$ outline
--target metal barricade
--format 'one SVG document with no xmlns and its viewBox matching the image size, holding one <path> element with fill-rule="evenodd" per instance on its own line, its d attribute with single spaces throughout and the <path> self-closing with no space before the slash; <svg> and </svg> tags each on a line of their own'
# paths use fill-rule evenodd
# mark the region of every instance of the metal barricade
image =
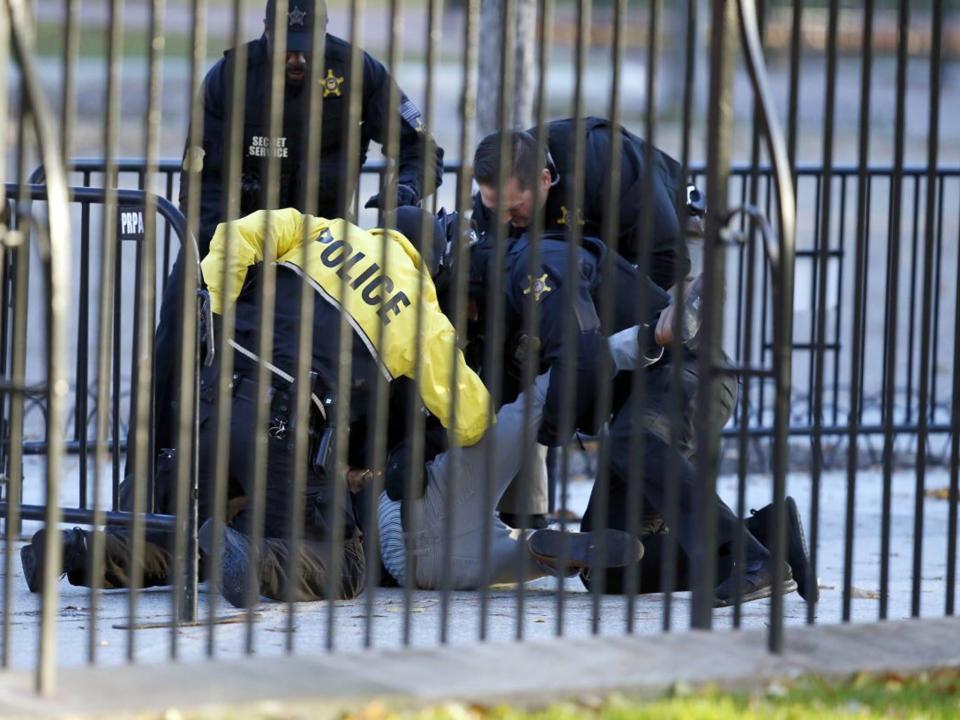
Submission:
<svg viewBox="0 0 960 720">
<path fill-rule="evenodd" d="M 795 166 L 798 203 L 813 207 L 813 215 L 801 219 L 803 240 L 796 255 L 805 279 L 804 312 L 815 319 L 821 306 L 817 295 L 822 284 L 826 293 L 824 306 L 833 330 L 819 343 L 815 321 L 793 338 L 793 361 L 804 369 L 793 385 L 789 433 L 792 438 L 805 438 L 814 430 L 815 356 L 822 349 L 829 371 L 825 377 L 820 410 L 822 436 L 838 440 L 849 432 L 842 418 L 850 412 L 846 396 L 852 384 L 840 369 L 853 351 L 851 339 L 844 335 L 845 319 L 842 312 L 846 289 L 859 282 L 866 288 L 868 267 L 854 268 L 853 238 L 859 235 L 849 209 L 857 205 L 859 167 L 855 165 L 833 165 L 828 184 L 824 165 L 802 164 Z M 728 300 L 724 308 L 724 326 L 732 329 L 725 339 L 735 362 L 744 363 L 744 331 L 748 324 L 759 332 L 758 362 L 768 362 L 773 348 L 770 322 L 769 269 L 765 269 L 752 291 L 748 286 L 748 250 L 742 243 L 734 249 L 735 266 L 728 271 Z M 896 392 L 903 398 L 903 419 L 895 424 L 898 436 L 906 438 L 919 434 L 918 404 L 920 364 L 917 360 L 922 336 L 918 328 L 922 316 L 912 290 L 907 327 L 907 366 Z M 773 435 L 770 381 L 761 379 L 749 408 L 743 408 L 743 397 L 722 435 L 728 441 L 738 438 L 740 423 L 747 422 L 747 436 L 765 442 L 754 446 L 752 464 L 770 460 L 765 441 Z M 730 204 L 748 203 L 765 211 L 773 205 L 772 172 L 770 166 L 733 163 L 730 170 Z M 144 158 L 122 158 L 115 161 L 121 189 L 124 175 L 140 187 L 162 185 L 165 199 L 175 204 L 183 162 L 172 158 L 158 160 L 154 179 L 146 178 L 147 166 Z M 918 200 L 925 191 L 927 167 L 911 164 L 901 170 L 910 201 L 911 252 L 908 269 L 913 290 L 917 286 L 923 258 L 916 250 L 921 239 L 920 222 L 925 207 Z M 860 401 L 858 436 L 883 435 L 883 423 L 869 417 L 870 409 L 881 404 L 882 387 L 866 382 L 861 371 L 858 390 Z M 945 436 L 950 432 L 949 401 L 934 382 L 930 389 L 927 432 Z M 839 206 L 837 226 L 829 230 L 826 254 L 830 281 L 819 282 L 820 236 L 826 183 L 834 206 Z M 894 173 L 893 166 L 871 165 L 866 168 L 864 206 L 879 205 Z M 71 158 L 67 171 L 79 176 L 80 187 L 103 187 L 104 158 Z M 941 219 L 935 223 L 933 283 L 940 284 L 944 276 L 943 251 L 945 235 L 942 200 L 934 204 Z M 960 167 L 936 167 L 933 193 L 939 199 L 960 188 Z M 165 286 L 174 255 L 171 251 L 172 224 L 164 226 L 161 274 Z M 802 442 L 794 443 L 793 462 L 798 469 L 806 469 L 812 461 Z M 362 174 L 383 178 L 387 164 L 373 161 L 363 165 Z M 932 325 L 938 327 L 944 302 L 940 295 L 932 298 Z M 702 184 L 706 176 L 703 164 L 690 165 L 691 183 Z M 455 179 L 462 169 L 458 162 L 444 163 L 444 178 Z M 935 335 L 930 370 L 940 361 L 943 344 Z M 752 297 L 759 320 L 745 323 L 747 300 Z M 29 176 L 29 183 L 43 183 L 43 166 L 37 166 Z M 834 452 L 823 460 L 838 468 L 843 463 Z M 737 220 L 740 233 L 748 230 L 747 217 Z M 866 327 L 860 322 L 860 347 L 864 347 Z M 931 458 L 939 464 L 949 464 L 946 454 Z M 28 442 L 25 453 L 43 452 Z M 68 452 L 77 452 L 76 442 L 68 444 Z M 875 234 L 868 225 L 860 230 Z"/>
<path fill-rule="evenodd" d="M 65 452 L 78 455 L 77 507 L 60 507 L 65 522 L 94 524 L 94 511 L 89 494 L 92 479 L 86 459 L 97 450 L 98 438 L 88 434 L 90 416 L 96 414 L 96 400 L 91 410 L 89 402 L 90 388 L 89 367 L 90 299 L 91 207 L 104 204 L 106 192 L 101 187 L 68 187 L 70 205 L 80 207 L 80 240 L 79 293 L 75 303 L 76 340 L 72 427 L 65 444 Z M 121 369 L 125 364 L 135 371 L 137 359 L 136 346 L 132 346 L 130 356 L 126 358 L 121 344 L 122 306 L 118 297 L 113 307 L 112 327 L 115 338 L 113 345 L 113 370 L 110 393 L 111 437 L 104 443 L 112 459 L 111 492 L 108 501 L 110 509 L 102 518 L 107 525 L 129 523 L 128 515 L 120 511 L 120 485 L 123 467 L 121 459 L 127 451 L 126 429 L 130 422 L 123 422 L 120 398 L 131 393 L 132 388 L 121 380 Z M 127 238 L 119 230 L 116 242 L 121 249 L 124 243 L 136 243 L 135 256 L 140 257 L 146 193 L 135 190 L 117 190 L 118 224 L 132 228 Z M 172 203 L 164 198 L 155 198 L 157 212 L 178 242 L 182 243 L 186 230 L 184 218 Z M 21 455 L 46 455 L 48 451 L 49 420 L 46 405 L 39 397 L 32 409 L 44 417 L 42 439 L 23 440 Z M 7 194 L 25 204 L 46 200 L 46 188 L 43 184 L 7 185 Z M 9 465 L 10 438 L 5 436 L 3 444 L 4 474 L 9 492 L 12 483 L 23 483 L 23 468 Z M 135 289 L 132 307 L 132 335 L 138 337 L 143 280 L 138 272 L 135 277 Z M 19 517 L 24 520 L 43 520 L 44 506 L 20 505 Z M 10 330 L 15 313 L 29 314 L 29 307 L 20 307 L 14 302 L 5 307 L 6 319 L 2 326 Z M 173 527 L 173 516 L 148 514 L 146 521 L 150 527 Z M 8 279 L 17 276 L 16 258 L 12 258 L 5 270 Z M 0 341 L 6 348 L 11 346 L 12 338 L 6 335 Z M 17 297 L 19 288 L 12 282 L 11 296 Z M 3 501 L 0 508 L 5 511 L 7 506 Z M 24 419 L 29 422 L 29 411 Z"/>
</svg>

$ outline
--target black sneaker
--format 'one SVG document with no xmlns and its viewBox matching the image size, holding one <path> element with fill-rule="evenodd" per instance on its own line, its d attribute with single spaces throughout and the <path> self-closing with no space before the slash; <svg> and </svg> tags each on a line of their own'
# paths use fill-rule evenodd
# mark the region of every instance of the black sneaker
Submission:
<svg viewBox="0 0 960 720">
<path fill-rule="evenodd" d="M 220 591 L 224 598 L 233 606 L 239 608 L 251 607 L 247 601 L 250 542 L 244 534 L 228 526 L 224 526 L 222 545 Z M 213 539 L 213 521 L 209 518 L 198 530 L 198 544 L 207 558 L 211 558 Z M 253 597 L 254 605 L 258 602 L 259 592 Z"/>
<path fill-rule="evenodd" d="M 564 569 L 569 572 L 575 570 L 623 567 L 639 561 L 643 555 L 643 545 L 637 538 L 626 532 L 613 529 L 585 532 L 565 532 L 547 529 L 535 531 L 529 538 L 528 545 L 531 555 L 539 562 L 557 570 Z M 560 568 L 564 553 L 566 562 L 565 568 Z M 603 555 L 599 556 L 600 544 L 603 544 Z"/>
<path fill-rule="evenodd" d="M 45 547 L 46 529 L 41 529 L 35 533 L 30 542 L 21 548 L 20 553 L 23 573 L 29 589 L 33 594 L 42 592 L 43 572 L 43 559 Z M 62 531 L 62 554 L 61 565 L 59 574 L 61 578 L 69 572 L 82 567 L 87 552 L 86 535 L 82 529 L 76 527 L 70 530 Z"/>
<path fill-rule="evenodd" d="M 817 579 L 811 584 L 807 581 L 811 563 L 799 512 L 796 501 L 788 495 L 785 499 L 785 507 L 787 534 L 786 559 L 791 569 L 792 575 L 796 582 L 799 595 L 808 602 L 815 603 L 819 600 L 819 589 Z M 745 520 L 745 526 L 760 543 L 772 551 L 774 509 L 771 503 L 759 510 L 751 510 L 751 517 Z"/>
<path fill-rule="evenodd" d="M 741 603 L 767 598 L 773 594 L 773 570 L 771 560 L 759 561 L 755 566 L 748 566 L 741 579 L 739 598 Z M 720 583 L 714 590 L 714 607 L 718 608 L 733 605 L 737 601 L 736 573 L 732 571 L 730 576 Z M 797 585 L 790 575 L 790 568 L 786 567 L 786 576 L 782 591 L 784 595 L 797 590 Z"/>
</svg>

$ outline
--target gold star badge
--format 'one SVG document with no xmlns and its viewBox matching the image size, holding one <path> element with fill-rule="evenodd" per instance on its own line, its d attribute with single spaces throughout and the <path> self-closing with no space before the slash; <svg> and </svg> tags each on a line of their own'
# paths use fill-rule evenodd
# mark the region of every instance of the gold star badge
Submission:
<svg viewBox="0 0 960 720">
<path fill-rule="evenodd" d="M 558 225 L 568 225 L 569 211 L 565 206 L 561 206 L 561 215 L 557 222 Z M 583 227 L 585 223 L 582 210 L 578 209 L 577 214 L 577 225 Z"/>
<path fill-rule="evenodd" d="M 331 95 L 341 96 L 341 87 L 344 81 L 344 77 L 340 76 L 335 76 L 332 69 L 328 69 L 326 75 L 321 81 L 323 89 L 323 97 L 325 98 Z"/>
<path fill-rule="evenodd" d="M 553 288 L 548 285 L 548 275 L 545 273 L 538 277 L 531 275 L 527 275 L 527 285 L 523 290 L 523 295 L 533 294 L 535 302 L 539 302 L 544 295 L 550 292 Z"/>
</svg>

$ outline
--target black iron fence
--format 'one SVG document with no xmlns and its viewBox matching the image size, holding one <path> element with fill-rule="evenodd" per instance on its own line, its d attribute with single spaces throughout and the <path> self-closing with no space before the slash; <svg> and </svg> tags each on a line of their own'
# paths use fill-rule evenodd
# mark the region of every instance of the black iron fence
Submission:
<svg viewBox="0 0 960 720">
<path fill-rule="evenodd" d="M 822 162 L 811 168 L 796 164 L 802 4 L 795 2 L 787 132 L 781 131 L 763 59 L 761 14 L 750 0 L 712 2 L 705 165 L 690 163 L 698 2 L 687 2 L 679 163 L 659 157 L 656 96 L 663 4 L 646 4 L 644 140 L 607 129 L 608 150 L 597 163 L 586 119 L 591 3 L 575 4 L 574 101 L 565 149 L 547 132 L 554 3 L 538 2 L 536 129 L 518 139 L 506 132 L 487 144 L 487 167 L 474 166 L 480 1 L 468 0 L 463 19 L 458 156 L 464 161 L 433 175 L 441 3 L 429 2 L 422 114 L 384 76 L 399 67 L 398 3 L 388 5 L 388 62 L 380 69 L 359 52 L 361 4 L 351 4 L 350 45 L 325 46 L 323 15 L 277 0 L 269 38 L 245 45 L 241 2 L 234 6 L 235 69 L 203 82 L 206 4 L 190 5 L 189 127 L 184 161 L 160 161 L 158 113 L 164 3 L 150 2 L 144 159 L 118 160 L 122 2 L 110 2 L 103 159 L 68 161 L 59 156 L 35 73 L 22 2 L 7 0 L 0 17 L 12 21 L 13 55 L 24 74 L 16 178 L 4 187 L 3 302 L 0 325 L 5 541 L 3 664 L 13 664 L 15 585 L 25 580 L 42 598 L 36 685 L 46 693 L 54 688 L 61 571 L 85 592 L 84 656 L 96 663 L 104 634 L 119 629 L 130 660 L 143 654 L 145 587 L 169 587 L 169 657 L 185 655 L 183 627 L 205 625 L 204 654 L 220 654 L 221 623 L 242 621 L 245 653 L 263 645 L 261 607 L 283 604 L 282 650 L 292 652 L 309 624 L 323 626 L 322 645 L 331 651 L 351 635 L 364 647 L 382 644 L 389 609 L 402 615 L 389 640 L 412 645 L 423 604 L 436 604 L 436 638 L 449 643 L 463 614 L 475 617 L 470 639 L 488 640 L 496 617 L 506 615 L 513 637 L 527 637 L 534 603 L 555 634 L 567 634 L 579 610 L 591 632 L 635 632 L 644 620 L 668 630 L 685 614 L 693 628 L 768 624 L 770 651 L 782 651 L 785 623 L 817 621 L 820 573 L 836 575 L 830 619 L 887 618 L 909 596 L 909 615 L 920 615 L 929 559 L 935 551 L 944 613 L 955 612 L 960 383 L 956 193 L 960 170 L 938 165 L 942 1 L 932 6 L 927 164 L 908 168 L 904 150 L 910 2 L 900 0 L 893 162 L 876 168 L 869 153 L 873 4 L 866 5 L 857 160 L 850 168 L 834 161 L 838 1 L 828 8 Z M 383 145 L 377 225 L 400 225 L 399 205 L 434 198 L 438 180 L 456 186 L 453 206 L 473 227 L 419 214 L 401 238 L 359 222 L 360 155 L 370 138 Z M 559 512 L 556 531 L 512 532 L 494 515 L 510 484 L 521 500 L 500 514 L 520 528 L 537 525 L 532 500 L 542 482 L 538 441 L 556 447 L 552 463 L 562 502 L 580 492 L 582 519 Z M 739 45 L 743 47 L 755 110 L 750 163 L 731 164 L 733 71 Z M 612 86 L 605 114 L 615 129 L 622 118 L 625 0 L 610 8 Z M 515 24 L 507 21 L 501 33 L 499 127 L 514 127 Z M 78 17 L 71 3 L 65 22 L 62 147 L 70 147 Z M 706 192 L 702 238 L 686 238 L 679 228 L 700 211 L 685 187 L 689 176 Z M 947 511 L 927 509 L 928 466 L 941 458 Z M 44 492 L 38 503 L 23 500 L 35 478 L 25 468 L 29 452 L 47 457 Z M 98 610 L 114 598 L 104 588 L 123 588 L 127 622 L 107 629 Z M 751 484 L 759 480 L 770 505 L 745 521 Z M 45 283 L 32 296 L 28 250 L 36 248 Z M 27 176 L 31 132 L 37 135 L 43 169 Z M 22 544 L 19 523 L 40 518 L 45 533 Z M 306 33 L 308 54 L 285 53 L 290 33 Z M 654 288 L 655 258 L 669 257 L 669 275 Z M 686 246 L 696 255 L 693 284 L 680 257 Z M 799 507 L 786 495 L 797 493 L 797 467 L 807 485 Z M 854 599 L 877 599 L 877 610 L 855 613 Z M 893 542 L 910 542 L 910 560 L 898 561 Z M 879 553 L 863 559 L 866 536 L 879 540 Z M 594 437 L 591 452 L 579 452 L 574 438 Z M 869 468 L 873 437 L 879 446 L 878 472 Z M 76 475 L 76 501 L 60 475 Z M 301 125 L 288 129 L 293 96 Z M 869 576 L 872 596 L 854 583 Z M 58 533 L 62 521 L 85 527 Z"/>
<path fill-rule="evenodd" d="M 823 166 L 801 165 L 796 168 L 798 206 L 812 210 L 798 222 L 798 320 L 792 345 L 793 362 L 797 372 L 793 384 L 789 433 L 795 438 L 809 438 L 813 426 L 815 353 L 821 346 L 825 361 L 822 431 L 831 447 L 824 457 L 827 466 L 844 467 L 851 387 L 849 368 L 853 344 L 850 332 L 858 268 L 854 264 L 858 167 L 845 165 L 830 168 L 832 204 L 838 209 L 825 244 L 820 238 L 825 174 Z M 896 379 L 898 454 L 907 465 L 915 458 L 918 417 L 921 338 L 919 328 L 921 320 L 918 287 L 923 269 L 921 248 L 927 170 L 919 165 L 902 168 L 906 250 L 902 286 L 910 304 L 897 326 L 902 345 Z M 934 284 L 931 327 L 935 329 L 927 359 L 933 379 L 928 400 L 928 431 L 939 437 L 950 433 L 950 397 L 942 390 L 950 384 L 952 305 L 946 295 L 951 269 L 950 239 L 960 235 L 957 218 L 945 217 L 944 200 L 960 192 L 960 168 L 937 167 L 934 179 L 936 201 L 932 280 Z M 735 363 L 769 363 L 772 344 L 769 269 L 764 265 L 751 299 L 747 297 L 748 249 L 740 244 L 727 271 L 727 300 L 724 306 L 724 347 Z M 867 263 L 859 271 L 868 309 L 859 329 L 860 346 L 868 355 L 883 342 L 879 334 L 868 339 L 867 324 L 882 322 L 880 311 L 885 285 L 869 279 L 884 267 L 892 165 L 867 167 L 865 198 L 867 216 L 865 223 Z M 142 157 L 116 160 L 117 181 L 120 188 L 154 188 L 161 191 L 162 246 L 157 255 L 161 293 L 166 284 L 186 221 L 174 206 L 178 199 L 182 160 L 160 159 L 150 180 Z M 738 437 L 742 417 L 747 418 L 747 435 L 755 440 L 750 467 L 763 468 L 769 461 L 769 439 L 773 433 L 772 381 L 761 379 L 745 413 L 738 407 L 722 434 L 728 440 Z M 862 361 L 858 382 L 860 447 L 867 465 L 880 457 L 870 439 L 882 434 L 882 367 Z M 775 200 L 771 167 L 735 163 L 730 172 L 730 203 L 735 206 L 752 202 L 768 216 Z M 84 454 L 80 430 L 93 412 L 84 399 L 89 387 L 85 353 L 77 353 L 73 429 L 67 452 Z M 95 219 L 86 207 L 79 216 L 80 277 L 76 307 L 81 317 L 89 318 L 89 247 Z M 106 163 L 102 158 L 77 158 L 67 163 L 71 181 L 84 188 L 103 188 Z M 115 348 L 113 399 L 129 398 L 134 368 L 133 356 L 121 359 L 119 343 Z M 818 259 L 826 252 L 826 314 L 828 326 L 823 346 L 817 344 L 815 319 L 818 311 Z M 759 339 L 749 358 L 744 355 L 745 310 L 751 301 L 756 309 L 754 329 Z M 110 442 L 124 452 L 128 413 L 115 406 L 111 412 L 118 427 Z M 142 286 L 131 266 L 133 302 L 128 308 L 117 303 L 115 322 L 121 323 L 124 309 L 136 319 Z M 798 469 L 810 468 L 809 444 L 795 442 L 790 462 Z M 949 464 L 948 444 L 928 448 L 929 459 L 940 466 Z M 386 164 L 369 162 L 361 171 L 383 182 Z M 445 183 L 456 182 L 461 169 L 457 162 L 444 165 Z M 45 453 L 44 440 L 27 440 L 23 447 L 26 454 Z M 118 239 L 118 248 L 135 247 L 144 240 L 141 233 Z M 89 320 L 77 324 L 77 348 L 89 334 Z M 703 185 L 704 168 L 696 164 L 690 168 L 691 181 Z M 29 175 L 29 183 L 42 183 L 45 174 L 40 166 Z M 137 210 L 144 204 L 128 193 L 121 200 Z M 41 397 L 27 411 L 47 416 Z M 739 232 L 748 231 L 746 217 L 739 222 Z M 81 485 L 87 482 L 85 469 L 81 469 Z M 689 241 L 696 251 L 701 240 Z"/>
</svg>

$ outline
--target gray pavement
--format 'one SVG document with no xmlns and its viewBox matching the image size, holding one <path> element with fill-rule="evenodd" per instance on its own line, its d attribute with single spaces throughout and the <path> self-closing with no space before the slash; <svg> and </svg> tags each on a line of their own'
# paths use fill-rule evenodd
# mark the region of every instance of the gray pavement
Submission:
<svg viewBox="0 0 960 720">
<path fill-rule="evenodd" d="M 410 645 L 429 648 L 439 643 L 443 610 L 441 593 L 413 592 L 408 614 L 402 590 L 377 589 L 354 601 L 337 603 L 332 609 L 334 634 L 328 637 L 330 605 L 324 602 L 300 604 L 296 609 L 294 643 L 299 654 L 321 654 L 330 641 L 339 650 L 355 650 L 364 647 L 368 609 L 371 614 L 370 641 L 375 648 L 402 647 L 405 621 L 409 618 Z M 596 599 L 584 591 L 578 580 L 568 580 L 564 586 L 562 615 L 558 610 L 557 580 L 545 579 L 527 585 L 521 613 L 515 587 L 495 587 L 488 596 L 486 639 L 500 641 L 512 640 L 520 630 L 527 639 L 547 639 L 556 633 L 562 617 L 563 634 L 574 637 L 590 636 L 595 612 L 599 634 L 613 636 L 626 632 L 628 609 L 627 598 L 610 596 Z M 852 615 L 854 623 L 872 622 L 878 618 L 881 491 L 881 475 L 871 471 L 858 474 Z M 846 475 L 828 472 L 822 481 L 817 550 L 822 596 L 814 617 L 818 623 L 837 623 L 841 620 Z M 889 619 L 909 618 L 913 547 L 914 474 L 900 471 L 893 476 L 889 611 Z M 948 503 L 931 497 L 924 500 L 923 559 L 921 570 L 921 612 L 926 618 L 944 615 Z M 92 624 L 89 591 L 60 582 L 58 661 L 72 667 L 86 662 Z M 31 668 L 37 656 L 39 598 L 27 592 L 16 558 L 12 589 L 10 656 L 14 668 Z M 124 591 L 107 591 L 99 597 L 94 645 L 98 663 L 123 664 L 128 648 L 128 598 Z M 135 656 L 140 662 L 160 662 L 169 657 L 175 637 L 177 654 L 184 659 L 199 659 L 208 651 L 206 627 L 179 627 L 174 634 L 164 626 L 137 630 Z M 479 592 L 451 593 L 447 615 L 447 642 L 458 646 L 471 645 L 479 638 L 481 605 Z M 286 606 L 265 604 L 259 607 L 252 640 L 257 654 L 272 656 L 283 654 L 288 639 Z M 632 611 L 635 633 L 658 634 L 663 627 L 663 596 L 651 595 L 638 598 Z M 136 624 L 165 623 L 171 612 L 171 593 L 158 588 L 141 594 Z M 214 646 L 217 657 L 238 657 L 244 652 L 245 625 L 236 623 L 216 625 Z M 746 480 L 746 508 L 759 508 L 771 500 L 770 477 L 755 474 Z M 810 536 L 810 477 L 804 474 L 792 474 L 787 489 L 799 501 Z M 768 625 L 769 603 L 762 601 L 743 605 L 742 627 L 761 629 Z M 678 592 L 673 599 L 673 630 L 689 628 L 690 594 Z M 805 624 L 807 605 L 796 594 L 786 597 L 785 615 L 788 626 Z M 573 481 L 568 508 L 583 509 L 589 494 L 589 482 Z M 721 477 L 721 494 L 736 510 L 736 478 Z M 715 628 L 731 628 L 733 609 L 715 611 Z M 927 476 L 927 488 L 946 487 L 947 474 L 936 470 Z M 199 616 L 207 618 L 213 595 L 202 585 Z M 39 483 L 28 483 L 27 502 L 37 502 Z M 236 616 L 220 602 L 218 613 Z"/>
<path fill-rule="evenodd" d="M 8 673 L 0 677 L 0 712 L 6 717 L 142 717 L 144 713 L 161 713 L 164 718 L 181 717 L 181 710 L 204 709 L 229 717 L 245 706 L 268 718 L 295 712 L 298 717 L 339 718 L 347 711 L 368 707 L 413 708 L 451 700 L 487 706 L 509 703 L 536 707 L 562 699 L 597 700 L 614 691 L 647 698 L 675 688 L 712 684 L 727 689 L 775 691 L 783 680 L 811 674 L 842 680 L 859 671 L 908 673 L 960 665 L 960 646 L 955 641 L 960 625 L 956 618 L 884 623 L 880 625 L 800 628 L 787 634 L 783 655 L 768 654 L 763 631 L 700 633 L 608 638 L 554 639 L 518 644 L 490 643 L 461 648 L 390 650 L 309 657 L 253 658 L 200 664 L 184 663 L 155 668 L 139 665 L 116 668 L 79 668 L 61 672 L 55 691 L 48 698 L 35 695 L 29 673 Z"/>
</svg>

